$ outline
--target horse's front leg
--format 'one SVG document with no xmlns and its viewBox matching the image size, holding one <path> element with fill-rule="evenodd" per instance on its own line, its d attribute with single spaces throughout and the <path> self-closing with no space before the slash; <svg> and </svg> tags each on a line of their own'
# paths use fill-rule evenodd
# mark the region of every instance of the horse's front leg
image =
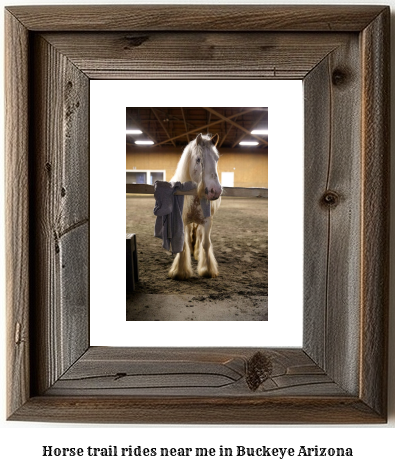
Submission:
<svg viewBox="0 0 395 470">
<path fill-rule="evenodd" d="M 203 225 L 199 226 L 199 230 L 201 231 L 201 243 L 199 251 L 198 268 L 198 272 L 200 276 L 213 278 L 218 276 L 218 265 L 216 260 L 214 256 L 213 249 L 210 236 L 212 224 L 212 217 L 207 217 Z"/>
<path fill-rule="evenodd" d="M 185 280 L 191 277 L 193 273 L 191 261 L 190 242 L 189 225 L 185 226 L 184 240 L 183 251 L 177 254 L 169 271 L 169 277 L 179 280 Z"/>
</svg>

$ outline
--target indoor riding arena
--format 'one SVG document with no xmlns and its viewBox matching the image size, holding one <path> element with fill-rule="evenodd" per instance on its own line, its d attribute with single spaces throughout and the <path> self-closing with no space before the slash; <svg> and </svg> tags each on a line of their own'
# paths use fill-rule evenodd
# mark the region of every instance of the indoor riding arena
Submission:
<svg viewBox="0 0 395 470">
<path fill-rule="evenodd" d="M 268 321 L 268 108 L 126 108 L 126 201 L 127 283 L 126 320 L 131 321 Z M 218 277 L 201 277 L 197 271 L 197 261 L 191 255 L 193 275 L 185 280 L 172 279 L 168 274 L 175 255 L 163 248 L 161 239 L 154 237 L 156 217 L 154 213 L 155 202 L 153 186 L 156 181 L 171 181 L 184 148 L 200 134 L 214 136 L 219 156 L 217 174 L 223 189 L 220 206 L 212 218 L 211 240 L 215 258 L 218 264 Z"/>
</svg>

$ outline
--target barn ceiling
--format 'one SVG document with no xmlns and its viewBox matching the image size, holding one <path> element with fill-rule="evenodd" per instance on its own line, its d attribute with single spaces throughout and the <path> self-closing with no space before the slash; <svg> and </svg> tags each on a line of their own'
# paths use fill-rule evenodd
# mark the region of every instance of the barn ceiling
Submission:
<svg viewBox="0 0 395 470">
<path fill-rule="evenodd" d="M 268 146 L 268 135 L 251 135 L 250 132 L 255 129 L 268 129 L 268 108 L 261 107 L 253 108 L 236 108 L 232 107 L 220 108 L 197 107 L 191 108 L 139 108 L 127 107 L 126 112 L 126 129 L 139 129 L 144 133 L 140 135 L 126 135 L 126 141 L 128 145 L 134 146 L 136 140 L 147 139 L 155 142 L 151 147 L 169 147 L 185 146 L 200 133 L 219 134 L 218 148 L 234 148 L 239 147 L 239 143 L 244 140 L 257 141 L 259 145 L 250 149 L 261 149 Z"/>
</svg>

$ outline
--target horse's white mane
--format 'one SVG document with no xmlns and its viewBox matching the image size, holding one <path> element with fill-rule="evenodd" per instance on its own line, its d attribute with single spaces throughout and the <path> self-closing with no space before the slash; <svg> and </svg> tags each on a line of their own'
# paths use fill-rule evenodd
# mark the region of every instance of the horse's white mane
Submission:
<svg viewBox="0 0 395 470">
<path fill-rule="evenodd" d="M 195 155 L 199 150 L 199 146 L 201 147 L 209 148 L 209 146 L 218 154 L 216 147 L 212 146 L 212 136 L 209 134 L 206 135 L 201 135 L 201 141 L 200 145 L 197 144 L 197 139 L 195 139 L 188 144 L 185 148 L 181 156 L 177 166 L 176 171 L 174 175 L 171 179 L 172 182 L 178 181 L 182 183 L 192 180 L 189 171 L 189 163 L 193 155 Z"/>
</svg>

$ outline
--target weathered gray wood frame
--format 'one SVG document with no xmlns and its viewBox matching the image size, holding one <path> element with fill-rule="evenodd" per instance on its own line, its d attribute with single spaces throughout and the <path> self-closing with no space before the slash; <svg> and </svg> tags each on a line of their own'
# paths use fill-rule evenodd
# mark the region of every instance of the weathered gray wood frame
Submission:
<svg viewBox="0 0 395 470">
<path fill-rule="evenodd" d="M 383 423 L 387 415 L 387 365 L 389 160 L 389 8 L 376 6 L 137 6 L 7 7 L 6 11 L 6 182 L 7 246 L 7 419 L 22 420 L 85 422 L 176 423 Z M 233 348 L 185 349 L 89 347 L 89 80 L 118 78 L 219 79 L 304 79 L 305 102 L 305 239 L 304 336 L 302 349 Z"/>
</svg>

